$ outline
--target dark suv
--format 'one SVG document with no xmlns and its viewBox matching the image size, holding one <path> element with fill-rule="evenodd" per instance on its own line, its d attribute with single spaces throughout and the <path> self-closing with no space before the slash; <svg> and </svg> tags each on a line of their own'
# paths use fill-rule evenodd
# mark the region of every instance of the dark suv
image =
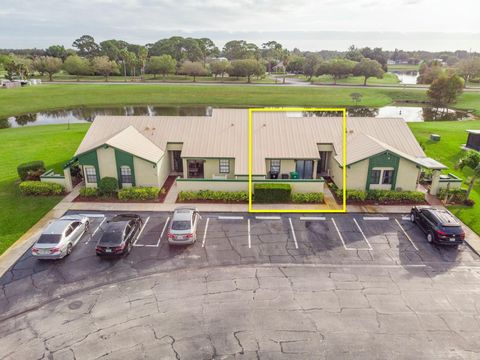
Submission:
<svg viewBox="0 0 480 360">
<path fill-rule="evenodd" d="M 463 243 L 465 238 L 465 234 L 457 218 L 447 210 L 428 207 L 413 207 L 410 216 L 412 222 L 417 224 L 426 234 L 428 243 L 432 243 L 434 242 L 440 244 L 457 246 Z"/>
<path fill-rule="evenodd" d="M 142 219 L 137 214 L 121 214 L 108 221 L 105 229 L 101 229 L 102 235 L 96 246 L 96 254 L 99 256 L 111 256 L 127 254 L 131 251 L 134 241 L 142 226 Z"/>
</svg>

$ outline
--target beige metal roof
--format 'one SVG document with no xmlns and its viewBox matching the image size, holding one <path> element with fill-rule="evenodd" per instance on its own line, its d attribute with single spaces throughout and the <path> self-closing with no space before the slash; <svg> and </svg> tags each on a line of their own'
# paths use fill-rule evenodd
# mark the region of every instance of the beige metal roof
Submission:
<svg viewBox="0 0 480 360">
<path fill-rule="evenodd" d="M 144 136 L 138 132 L 139 131 L 130 125 L 126 128 L 106 141 L 106 144 L 149 161 L 156 163 L 160 160 L 164 153 L 161 149 Z"/>
<path fill-rule="evenodd" d="M 134 154 L 142 154 L 152 159 L 158 157 L 160 151 L 165 151 L 167 143 L 183 143 L 182 158 L 235 158 L 235 173 L 239 175 L 248 174 L 248 109 L 214 109 L 211 116 L 97 116 L 75 154 L 80 154 L 114 140 L 117 147 Z M 253 154 L 252 169 L 254 174 L 266 174 L 265 159 L 277 158 L 302 159 L 319 159 L 317 144 L 333 144 L 337 161 L 342 165 L 342 117 L 290 117 L 287 112 L 278 112 L 255 112 L 253 116 Z M 367 155 L 381 148 L 383 144 L 393 150 L 414 158 L 426 157 L 404 120 L 399 118 L 347 118 L 347 156 L 348 160 L 359 158 L 360 154 Z M 363 141 L 357 136 L 361 134 L 370 136 L 370 140 Z M 129 136 L 134 131 L 122 132 L 129 127 L 136 130 L 134 137 Z M 147 138 L 152 144 L 147 146 L 143 138 Z"/>
</svg>

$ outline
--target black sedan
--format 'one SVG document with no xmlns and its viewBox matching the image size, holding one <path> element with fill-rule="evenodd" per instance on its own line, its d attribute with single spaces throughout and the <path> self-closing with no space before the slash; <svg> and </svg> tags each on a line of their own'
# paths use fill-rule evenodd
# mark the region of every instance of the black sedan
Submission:
<svg viewBox="0 0 480 360">
<path fill-rule="evenodd" d="M 437 209 L 430 207 L 413 207 L 410 216 L 412 222 L 417 224 L 421 230 L 425 233 L 428 242 L 440 244 L 457 246 L 463 243 L 465 238 L 465 234 L 458 219 L 450 212 L 444 209 Z"/>
<path fill-rule="evenodd" d="M 106 228 L 102 230 L 102 235 L 96 246 L 96 255 L 101 256 L 116 256 L 130 253 L 134 242 L 142 226 L 143 222 L 139 215 L 133 214 L 122 214 L 116 216 L 107 222 Z"/>
</svg>

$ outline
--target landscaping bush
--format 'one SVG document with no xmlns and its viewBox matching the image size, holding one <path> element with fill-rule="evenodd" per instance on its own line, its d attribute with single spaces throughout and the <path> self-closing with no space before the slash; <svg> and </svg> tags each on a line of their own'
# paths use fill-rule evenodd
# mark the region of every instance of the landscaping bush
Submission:
<svg viewBox="0 0 480 360">
<path fill-rule="evenodd" d="M 44 162 L 42 161 L 33 161 L 31 162 L 23 163 L 17 166 L 17 172 L 21 180 L 24 181 L 26 180 L 29 174 L 29 172 L 34 172 L 41 171 L 42 173 L 45 171 Z"/>
<path fill-rule="evenodd" d="M 96 188 L 85 187 L 80 189 L 80 196 L 85 197 L 94 197 L 98 196 L 98 192 Z"/>
<path fill-rule="evenodd" d="M 367 194 L 365 191 L 355 190 L 347 190 L 346 193 L 347 200 L 361 201 L 365 201 Z"/>
<path fill-rule="evenodd" d="M 254 186 L 254 196 L 255 202 L 262 203 L 287 202 L 291 201 L 291 186 L 288 184 L 264 183 L 255 183 Z"/>
<path fill-rule="evenodd" d="M 64 188 L 60 185 L 55 183 L 51 183 L 36 181 L 25 181 L 19 184 L 19 189 L 23 195 L 60 195 L 64 193 Z"/>
<path fill-rule="evenodd" d="M 160 191 L 160 189 L 156 187 L 133 187 L 129 188 L 123 188 L 118 191 L 118 199 L 123 200 L 152 200 L 157 199 Z"/>
<path fill-rule="evenodd" d="M 118 184 L 117 179 L 116 179 L 112 177 L 105 177 L 100 180 L 100 181 L 98 185 L 98 189 L 101 195 L 107 196 L 111 196 L 115 194 L 118 189 Z"/>
<path fill-rule="evenodd" d="M 444 200 L 446 199 L 447 204 L 448 203 L 463 203 L 467 200 L 466 196 L 467 190 L 465 189 L 440 189 L 437 195 L 439 199 Z"/>
<path fill-rule="evenodd" d="M 324 198 L 323 193 L 295 193 L 293 194 L 292 195 L 291 200 L 295 203 L 323 203 Z"/>
<path fill-rule="evenodd" d="M 181 191 L 178 196 L 178 200 L 181 201 L 209 200 L 215 201 L 234 202 L 248 202 L 248 193 L 243 191 L 230 192 L 226 191 L 219 191 L 203 190 L 198 191 Z"/>
<path fill-rule="evenodd" d="M 347 190 L 347 200 L 359 201 L 363 201 L 394 202 L 399 202 L 403 201 L 405 202 L 420 203 L 424 202 L 425 198 L 424 193 L 415 191 L 402 191 L 380 190 L 371 190 L 367 191 L 353 190 Z"/>
</svg>

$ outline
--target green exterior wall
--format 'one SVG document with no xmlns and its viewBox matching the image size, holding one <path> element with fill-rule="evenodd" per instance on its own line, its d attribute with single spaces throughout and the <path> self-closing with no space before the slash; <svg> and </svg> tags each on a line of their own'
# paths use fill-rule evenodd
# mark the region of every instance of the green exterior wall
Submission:
<svg viewBox="0 0 480 360">
<path fill-rule="evenodd" d="M 396 155 L 388 151 L 369 158 L 369 164 L 367 176 L 366 186 L 365 190 L 369 190 L 370 186 L 371 174 L 371 169 L 378 167 L 390 167 L 394 169 L 393 180 L 391 186 L 391 190 L 395 189 L 396 187 L 397 174 L 398 174 L 400 158 Z"/>
<path fill-rule="evenodd" d="M 97 183 L 98 184 L 100 180 L 100 173 L 98 161 L 97 153 L 96 149 L 95 149 L 88 152 L 78 155 L 78 161 L 80 165 L 83 165 L 94 166 L 96 171 Z"/>
<path fill-rule="evenodd" d="M 132 176 L 132 186 L 135 186 L 135 171 L 133 157 L 131 154 L 122 151 L 117 149 L 115 149 L 115 159 L 116 163 L 119 186 L 120 187 L 122 186 L 121 179 L 121 166 L 129 166 L 131 170 Z"/>
</svg>

